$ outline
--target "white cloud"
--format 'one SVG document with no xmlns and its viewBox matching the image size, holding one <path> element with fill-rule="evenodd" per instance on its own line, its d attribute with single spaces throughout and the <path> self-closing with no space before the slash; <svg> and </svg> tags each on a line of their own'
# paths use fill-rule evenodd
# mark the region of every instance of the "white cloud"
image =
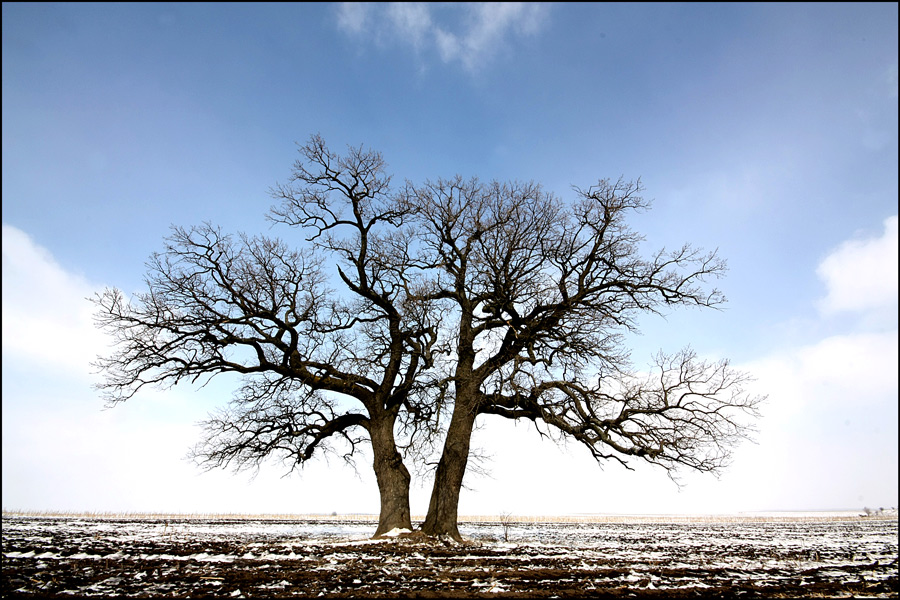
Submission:
<svg viewBox="0 0 900 600">
<path fill-rule="evenodd" d="M 92 317 L 94 306 L 86 299 L 99 290 L 82 277 L 67 272 L 58 264 L 47 250 L 36 244 L 25 232 L 3 223 L 2 236 L 2 315 L 3 323 L 2 344 L 4 359 L 25 360 L 40 366 L 42 370 L 62 368 L 69 372 L 87 376 L 90 372 L 89 363 L 106 349 L 107 337 L 94 327 Z"/>
<path fill-rule="evenodd" d="M 757 378 L 753 390 L 768 394 L 759 423 L 758 445 L 747 450 L 747 476 L 758 482 L 758 493 L 765 493 L 770 499 L 765 503 L 774 508 L 861 508 L 865 505 L 897 505 L 897 457 L 898 335 L 895 331 L 872 333 L 863 332 L 832 336 L 803 347 L 781 350 L 743 367 Z"/>
<path fill-rule="evenodd" d="M 730 512 L 746 510 L 805 510 L 852 509 L 867 506 L 897 506 L 897 462 L 898 333 L 881 318 L 872 331 L 860 327 L 874 322 L 864 319 L 856 323 L 857 329 L 823 338 L 802 347 L 780 347 L 775 339 L 770 354 L 737 367 L 756 378 L 748 391 L 768 396 L 757 422 L 756 444 L 744 443 L 735 450 L 733 464 L 718 479 L 707 474 L 682 472 L 683 489 L 677 490 L 659 470 L 633 463 L 638 472 L 628 472 L 612 463 L 600 470 L 578 444 L 570 443 L 567 450 L 500 419 L 492 420 L 478 443 L 496 459 L 486 464 L 493 477 L 466 479 L 478 493 L 463 493 L 461 511 L 470 512 L 487 503 L 489 512 L 541 513 L 550 505 L 562 512 Z M 829 297 L 822 303 L 823 312 L 846 311 L 874 315 L 897 303 L 897 216 L 886 219 L 884 235 L 841 243 L 822 263 L 818 271 L 828 285 Z"/>
<path fill-rule="evenodd" d="M 848 311 L 859 312 L 895 307 L 898 300 L 898 218 L 895 214 L 884 221 L 884 233 L 881 237 L 851 240 L 844 242 L 820 263 L 817 273 L 827 286 L 827 295 L 819 304 L 819 309 L 827 315 Z"/>
<path fill-rule="evenodd" d="M 810 415 L 816 419 L 831 417 L 842 420 L 848 412 L 863 410 L 883 410 L 896 403 L 898 384 L 897 368 L 898 360 L 898 336 L 896 331 L 872 333 L 863 332 L 829 337 L 807 346 L 782 350 L 745 366 L 757 379 L 756 387 L 771 396 L 764 409 L 767 417 L 784 423 L 791 422 L 802 415 Z"/>
<path fill-rule="evenodd" d="M 489 418 L 473 443 L 494 458 L 486 464 L 490 477 L 467 476 L 466 482 L 474 491 L 462 493 L 461 513 L 511 511 L 519 514 L 612 512 L 617 513 L 706 513 L 763 510 L 825 510 L 897 505 L 897 370 L 898 358 L 897 331 L 886 333 L 861 333 L 833 336 L 807 346 L 781 350 L 751 363 L 734 366 L 755 376 L 750 392 L 768 395 L 755 426 L 754 443 L 744 442 L 735 449 L 733 464 L 718 477 L 686 470 L 678 477 L 685 486 L 679 490 L 660 469 L 631 460 L 635 472 L 627 471 L 611 460 L 599 467 L 579 444 L 571 442 L 562 447 L 538 437 L 530 424 L 515 425 L 501 418 Z"/>
<path fill-rule="evenodd" d="M 350 34 L 370 38 L 381 44 L 394 39 L 421 51 L 433 46 L 444 63 L 460 63 L 468 71 L 475 72 L 493 58 L 509 41 L 510 37 L 532 35 L 538 32 L 544 24 L 549 8 L 546 3 L 465 3 L 438 5 L 430 3 L 340 4 L 337 13 L 338 28 Z"/>
<path fill-rule="evenodd" d="M 316 460 L 300 472 L 284 478 L 286 470 L 279 465 L 265 465 L 255 478 L 253 472 L 232 473 L 228 468 L 205 472 L 184 457 L 190 448 L 200 440 L 201 431 L 194 423 L 205 415 L 204 404 L 212 400 L 207 393 L 191 390 L 189 386 L 164 391 L 150 390 L 110 410 L 101 410 L 102 402 L 88 390 L 70 386 L 62 405 L 53 390 L 39 380 L 22 396 L 10 399 L 4 393 L 3 451 L 3 508 L 36 510 L 182 512 L 190 513 L 241 512 L 247 513 L 378 512 L 378 491 L 373 477 L 362 460 L 359 469 L 360 478 L 339 460 Z"/>
<path fill-rule="evenodd" d="M 503 422 L 490 422 L 488 437 L 479 442 L 496 459 L 487 465 L 494 478 L 468 479 L 479 493 L 463 495 L 461 510 L 470 511 L 479 503 L 493 503 L 489 510 L 534 514 L 552 505 L 563 512 L 726 512 L 749 510 L 861 509 L 865 506 L 897 506 L 897 462 L 898 334 L 894 320 L 864 319 L 854 322 L 855 329 L 829 336 L 800 347 L 780 347 L 775 339 L 770 354 L 736 367 L 755 376 L 750 392 L 769 396 L 761 408 L 756 444 L 744 443 L 736 449 L 732 466 L 717 479 L 706 474 L 683 473 L 684 488 L 679 491 L 657 470 L 640 467 L 632 474 L 612 464 L 601 471 L 577 444 L 570 444 L 567 452 L 525 430 Z M 843 242 L 824 260 L 817 271 L 828 285 L 828 297 L 820 303 L 823 315 L 848 311 L 864 316 L 881 315 L 886 309 L 897 310 L 897 216 L 886 219 L 883 235 Z"/>
<path fill-rule="evenodd" d="M 283 478 L 285 471 L 280 465 L 266 466 L 255 480 L 248 473 L 233 474 L 225 469 L 204 473 L 183 457 L 201 437 L 197 425 L 212 407 L 224 404 L 232 390 L 227 381 L 215 381 L 201 389 L 186 385 L 164 390 L 146 389 L 124 404 L 105 411 L 103 400 L 90 386 L 96 380 L 88 363 L 107 350 L 105 335 L 93 326 L 94 305 L 86 299 L 100 288 L 62 268 L 50 253 L 22 231 L 5 223 L 2 230 L 3 304 L 3 366 L 15 366 L 5 375 L 3 389 L 3 508 L 54 510 L 236 512 L 378 512 L 378 491 L 363 459 L 358 467 L 361 478 L 339 461 L 315 461 L 298 476 Z"/>
<path fill-rule="evenodd" d="M 481 3 L 465 5 L 470 12 L 466 29 L 456 34 L 437 27 L 435 32 L 439 50 L 444 62 L 460 61 L 466 69 L 472 71 L 477 70 L 486 59 L 494 55 L 511 31 L 519 35 L 527 35 L 537 32 L 544 16 L 545 9 L 542 5 L 534 3 Z"/>
<path fill-rule="evenodd" d="M 231 393 L 227 380 L 195 393 L 189 389 L 151 390 L 111 411 L 99 411 L 102 403 L 86 383 L 71 377 L 88 373 L 86 364 L 102 347 L 103 339 L 91 323 L 92 304 L 83 299 L 97 289 L 81 277 L 65 272 L 48 252 L 15 227 L 3 225 L 3 359 L 16 358 L 41 367 L 48 376 L 4 384 L 3 498 L 6 508 L 227 512 L 377 511 L 377 489 L 364 460 L 359 463 L 359 479 L 338 461 L 313 463 L 298 477 L 280 478 L 281 468 L 269 467 L 252 483 L 246 474 L 232 475 L 226 471 L 203 474 L 181 458 L 201 433 L 192 424 Z M 745 444 L 737 449 L 734 465 L 719 478 L 685 473 L 686 487 L 680 492 L 659 469 L 641 467 L 633 474 L 612 463 L 601 470 L 575 442 L 563 448 L 539 439 L 531 429 L 498 419 L 491 420 L 475 442 L 495 458 L 486 465 L 493 478 L 467 477 L 460 508 L 465 515 L 512 511 L 521 514 L 588 512 L 709 512 L 776 509 L 823 509 L 897 505 L 897 455 L 898 334 L 882 330 L 837 334 L 803 347 L 778 349 L 754 362 L 738 366 L 757 376 L 754 392 L 770 395 L 759 424 L 758 445 Z M 897 218 L 890 218 L 883 238 L 843 243 L 829 258 L 853 256 L 856 270 L 868 270 L 867 261 L 883 259 L 885 239 L 896 241 Z M 430 487 L 415 482 L 412 491 L 413 511 L 420 514 L 427 508 Z M 883 301 L 847 303 L 859 310 L 882 305 Z M 845 267 L 833 281 L 843 283 L 849 270 Z"/>
<path fill-rule="evenodd" d="M 848 312 L 862 317 L 849 332 L 828 336 L 806 346 L 774 349 L 770 354 L 744 366 L 757 378 L 755 390 L 769 395 L 760 424 L 759 446 L 752 452 L 755 477 L 768 486 L 772 503 L 778 508 L 793 499 L 803 499 L 803 504 L 820 508 L 849 508 L 870 505 L 897 505 L 898 333 L 896 327 L 898 252 L 897 215 L 884 220 L 884 233 L 880 236 L 846 241 L 833 250 L 820 264 L 816 272 L 827 283 L 827 296 L 818 303 L 822 317 Z"/>
</svg>

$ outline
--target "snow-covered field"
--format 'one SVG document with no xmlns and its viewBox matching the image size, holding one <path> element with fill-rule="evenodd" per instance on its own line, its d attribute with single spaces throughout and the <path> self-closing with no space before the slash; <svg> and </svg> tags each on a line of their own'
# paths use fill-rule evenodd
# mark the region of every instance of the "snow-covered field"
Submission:
<svg viewBox="0 0 900 600">
<path fill-rule="evenodd" d="M 457 544 L 404 536 L 372 541 L 375 524 L 369 519 L 188 518 L 136 517 L 36 517 L 3 514 L 2 533 L 3 574 L 2 597 L 78 597 L 87 596 L 168 597 L 400 597 L 418 594 L 434 597 L 520 596 L 539 597 L 694 597 L 741 594 L 751 597 L 898 597 L 898 523 L 895 514 L 888 518 L 862 518 L 845 515 L 747 515 L 732 517 L 605 517 L 562 519 L 551 522 L 485 520 L 461 523 L 460 530 L 469 543 Z"/>
</svg>

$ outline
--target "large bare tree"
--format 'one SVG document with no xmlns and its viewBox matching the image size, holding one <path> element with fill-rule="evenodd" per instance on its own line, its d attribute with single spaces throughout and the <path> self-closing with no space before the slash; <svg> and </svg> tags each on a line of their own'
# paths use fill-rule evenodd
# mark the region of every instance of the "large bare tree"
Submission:
<svg viewBox="0 0 900 600">
<path fill-rule="evenodd" d="M 130 398 L 146 385 L 170 386 L 182 381 L 203 381 L 225 372 L 239 375 L 241 383 L 229 405 L 205 421 L 205 440 L 193 450 L 197 460 L 208 467 L 255 467 L 268 458 L 282 458 L 292 470 L 323 451 L 335 450 L 351 461 L 360 442 L 369 440 L 382 504 L 376 536 L 395 528 L 411 528 L 409 501 L 410 476 L 397 443 L 411 444 L 431 423 L 433 398 L 424 396 L 416 378 L 430 366 L 437 333 L 431 315 L 416 289 L 417 275 L 407 256 L 402 227 L 406 212 L 396 204 L 381 154 L 359 147 L 342 156 L 330 152 L 318 135 L 301 148 L 290 181 L 271 190 L 281 204 L 271 209 L 272 220 L 302 228 L 308 243 L 304 250 L 291 250 L 284 242 L 264 237 L 228 236 L 209 224 L 187 230 L 176 227 L 163 252 L 154 254 L 148 264 L 147 291 L 128 300 L 119 289 L 107 289 L 96 297 L 98 325 L 112 333 L 117 343 L 113 353 L 97 362 L 106 379 L 98 386 L 112 405 Z"/>
<path fill-rule="evenodd" d="M 426 534 L 460 537 L 457 525 L 458 501 L 470 451 L 471 434 L 478 415 L 489 414 L 540 421 L 585 445 L 598 461 L 615 458 L 627 466 L 631 456 L 659 465 L 673 473 L 680 466 L 713 473 L 727 464 L 732 446 L 750 431 L 741 414 L 755 415 L 760 399 L 744 392 L 745 376 L 724 362 L 701 362 L 690 349 L 656 357 L 655 370 L 643 377 L 633 368 L 623 335 L 637 330 L 637 317 L 675 306 L 715 307 L 725 301 L 721 293 L 704 284 L 723 273 L 726 265 L 714 252 L 706 253 L 686 245 L 672 252 L 662 250 L 644 259 L 638 248 L 643 238 L 630 230 L 626 222 L 629 213 L 646 209 L 639 182 L 603 180 L 586 190 L 575 189 L 577 199 L 570 205 L 532 183 L 485 183 L 457 178 L 406 187 L 406 201 L 417 208 L 422 267 L 440 270 L 429 296 L 454 306 L 456 362 L 444 388 L 453 398 L 453 411 L 437 469 L 428 511 L 421 528 Z"/>
<path fill-rule="evenodd" d="M 717 307 L 725 299 L 705 284 L 725 271 L 724 260 L 688 246 L 643 257 L 639 248 L 642 238 L 626 226 L 629 213 L 646 209 L 639 182 L 600 181 L 568 204 L 532 183 L 488 183 L 456 177 L 392 192 L 382 155 L 359 147 L 342 157 L 329 151 L 316 135 L 301 150 L 290 181 L 271 190 L 279 204 L 270 211 L 271 220 L 304 230 L 308 246 L 296 252 L 279 240 L 228 236 L 211 226 L 174 230 L 164 253 L 151 257 L 146 292 L 129 301 L 115 288 L 97 295 L 99 325 L 112 332 L 118 343 L 112 355 L 97 362 L 107 377 L 101 386 L 111 403 L 125 401 L 146 385 L 167 385 L 234 372 L 243 380 L 229 407 L 211 416 L 195 456 L 206 466 L 252 466 L 277 455 L 296 468 L 323 450 L 336 449 L 351 461 L 360 442 L 369 440 L 382 503 L 377 535 L 394 528 L 410 528 L 409 474 L 400 451 L 434 439 L 438 416 L 446 405 L 452 407 L 423 532 L 459 538 L 457 509 L 476 417 L 487 414 L 542 422 L 585 445 L 598 460 L 639 458 L 674 472 L 681 466 L 714 473 L 727 465 L 732 447 L 751 430 L 741 417 L 754 414 L 761 399 L 745 393 L 746 376 L 723 362 L 700 361 L 690 349 L 656 356 L 654 370 L 642 376 L 633 366 L 623 336 L 637 330 L 637 317 L 675 306 Z M 440 350 L 444 333 L 450 341 L 449 352 Z M 449 368 L 435 369 L 439 356 Z"/>
</svg>

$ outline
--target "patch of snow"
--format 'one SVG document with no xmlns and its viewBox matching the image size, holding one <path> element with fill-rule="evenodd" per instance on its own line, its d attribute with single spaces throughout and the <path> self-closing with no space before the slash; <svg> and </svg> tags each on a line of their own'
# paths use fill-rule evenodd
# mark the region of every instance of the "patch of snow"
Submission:
<svg viewBox="0 0 900 600">
<path fill-rule="evenodd" d="M 411 530 L 404 528 L 395 528 L 381 535 L 381 537 L 396 537 L 407 533 L 411 533 Z"/>
</svg>

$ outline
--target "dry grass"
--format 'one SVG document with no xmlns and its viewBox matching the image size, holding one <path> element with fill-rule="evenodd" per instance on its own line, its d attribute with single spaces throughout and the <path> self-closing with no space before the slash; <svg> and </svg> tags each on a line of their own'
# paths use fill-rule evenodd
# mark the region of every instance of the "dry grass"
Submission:
<svg viewBox="0 0 900 600">
<path fill-rule="evenodd" d="M 14 517 L 79 518 L 153 520 L 167 519 L 171 520 L 182 519 L 215 520 L 301 520 L 344 521 L 348 520 L 378 522 L 378 515 L 372 514 L 281 514 L 273 513 L 257 514 L 235 513 L 192 513 L 88 511 L 27 510 L 11 510 L 3 509 L 2 513 L 3 517 Z"/>
<path fill-rule="evenodd" d="M 789 522 L 851 521 L 863 518 L 876 518 L 849 513 L 845 514 L 823 513 L 818 515 L 813 513 L 787 513 L 777 515 L 771 514 L 759 515 L 753 514 L 689 515 L 671 515 L 667 514 L 649 515 L 597 515 L 575 516 L 470 516 L 460 517 L 460 522 L 533 523 L 572 523 L 576 524 L 607 523 L 629 523 L 640 524 L 663 523 L 681 524 L 694 523 L 722 523 L 735 522 L 740 523 Z M 883 517 L 897 519 L 896 515 L 892 517 Z"/>
<path fill-rule="evenodd" d="M 782 522 L 851 521 L 861 519 L 878 519 L 897 520 L 896 510 L 877 516 L 866 516 L 847 511 L 837 512 L 772 513 L 760 514 L 679 515 L 596 515 L 550 516 L 482 515 L 459 516 L 459 523 L 567 523 L 580 524 L 603 523 L 712 523 L 735 522 L 742 523 L 765 522 Z M 291 514 L 201 513 L 134 512 L 72 511 L 42 510 L 2 510 L 2 517 L 86 518 L 90 519 L 173 520 L 191 519 L 202 520 L 295 520 L 378 522 L 378 514 Z M 425 516 L 413 516 L 413 522 L 421 522 Z"/>
</svg>

